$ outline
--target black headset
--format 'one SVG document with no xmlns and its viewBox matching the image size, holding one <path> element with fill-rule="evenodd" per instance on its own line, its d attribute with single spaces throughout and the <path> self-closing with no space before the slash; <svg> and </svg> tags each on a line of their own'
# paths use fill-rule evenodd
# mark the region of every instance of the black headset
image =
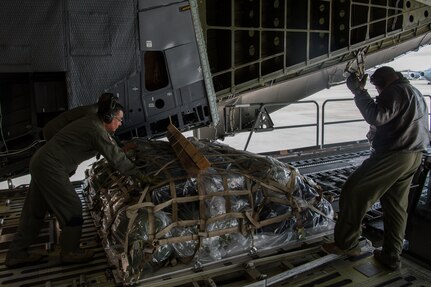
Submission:
<svg viewBox="0 0 431 287">
<path fill-rule="evenodd" d="M 104 122 L 108 124 L 111 123 L 115 116 L 114 111 L 115 108 L 117 104 L 117 97 L 113 94 L 110 95 L 110 100 L 106 103 L 110 105 L 106 108 L 106 111 L 104 108 L 102 118 Z"/>
</svg>

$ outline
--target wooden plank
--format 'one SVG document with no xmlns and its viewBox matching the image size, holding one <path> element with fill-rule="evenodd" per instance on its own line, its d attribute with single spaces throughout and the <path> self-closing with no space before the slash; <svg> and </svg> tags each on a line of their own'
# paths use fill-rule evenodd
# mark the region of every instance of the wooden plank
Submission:
<svg viewBox="0 0 431 287">
<path fill-rule="evenodd" d="M 167 128 L 167 137 L 169 141 L 171 146 L 176 154 L 181 164 L 188 173 L 192 175 L 196 175 L 200 172 L 205 170 L 212 165 L 211 164 L 206 157 L 202 154 L 200 150 L 187 140 L 175 126 L 170 123 Z"/>
</svg>

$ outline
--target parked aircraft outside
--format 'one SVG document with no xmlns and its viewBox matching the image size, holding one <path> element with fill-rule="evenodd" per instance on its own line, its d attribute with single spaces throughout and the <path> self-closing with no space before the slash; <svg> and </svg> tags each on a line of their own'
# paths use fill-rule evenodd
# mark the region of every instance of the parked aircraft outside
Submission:
<svg viewBox="0 0 431 287">
<path fill-rule="evenodd" d="M 421 71 L 414 71 L 410 70 L 404 71 L 400 71 L 404 76 L 405 77 L 410 80 L 427 80 L 430 85 L 431 81 L 431 68 Z"/>
</svg>

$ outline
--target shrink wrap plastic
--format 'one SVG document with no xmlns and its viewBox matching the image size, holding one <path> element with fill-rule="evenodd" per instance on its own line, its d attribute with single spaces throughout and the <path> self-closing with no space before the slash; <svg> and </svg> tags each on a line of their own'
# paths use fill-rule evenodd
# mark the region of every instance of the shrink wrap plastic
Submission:
<svg viewBox="0 0 431 287">
<path fill-rule="evenodd" d="M 305 239 L 309 236 L 332 230 L 334 226 L 332 206 L 324 197 L 319 186 L 307 177 L 300 174 L 296 168 L 270 157 L 237 150 L 219 143 L 190 138 L 191 143 L 198 148 L 210 162 L 211 166 L 197 175 L 191 176 L 184 170 L 167 142 L 157 141 L 135 140 L 139 148 L 129 155 L 142 172 L 153 177 L 158 184 L 145 187 L 138 187 L 132 178 L 120 175 L 103 159 L 96 162 L 88 172 L 87 196 L 91 204 L 92 215 L 99 224 L 100 232 L 110 262 L 116 266 L 124 282 L 134 282 L 159 269 L 179 263 L 205 263 L 223 259 L 238 254 Z"/>
</svg>

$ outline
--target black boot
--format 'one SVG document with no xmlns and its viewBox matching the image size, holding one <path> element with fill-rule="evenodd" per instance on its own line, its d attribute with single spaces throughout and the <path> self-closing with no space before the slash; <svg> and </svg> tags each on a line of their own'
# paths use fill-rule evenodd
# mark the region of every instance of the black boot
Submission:
<svg viewBox="0 0 431 287">
<path fill-rule="evenodd" d="M 60 242 L 61 250 L 60 259 L 63 264 L 67 264 L 84 263 L 92 260 L 94 256 L 94 251 L 87 249 L 80 249 L 80 241 L 82 226 L 67 226 L 62 229 L 60 236 Z"/>
<path fill-rule="evenodd" d="M 386 256 L 382 253 L 382 250 L 376 249 L 373 252 L 374 257 L 378 262 L 392 271 L 395 271 L 400 269 L 401 267 L 401 262 L 399 259 L 395 258 L 390 258 Z"/>
<path fill-rule="evenodd" d="M 19 267 L 32 265 L 40 261 L 43 257 L 43 255 L 39 254 L 31 253 L 27 253 L 27 252 L 19 254 L 13 254 L 9 251 L 6 256 L 5 263 L 5 265 L 9 268 L 15 268 Z"/>
</svg>

